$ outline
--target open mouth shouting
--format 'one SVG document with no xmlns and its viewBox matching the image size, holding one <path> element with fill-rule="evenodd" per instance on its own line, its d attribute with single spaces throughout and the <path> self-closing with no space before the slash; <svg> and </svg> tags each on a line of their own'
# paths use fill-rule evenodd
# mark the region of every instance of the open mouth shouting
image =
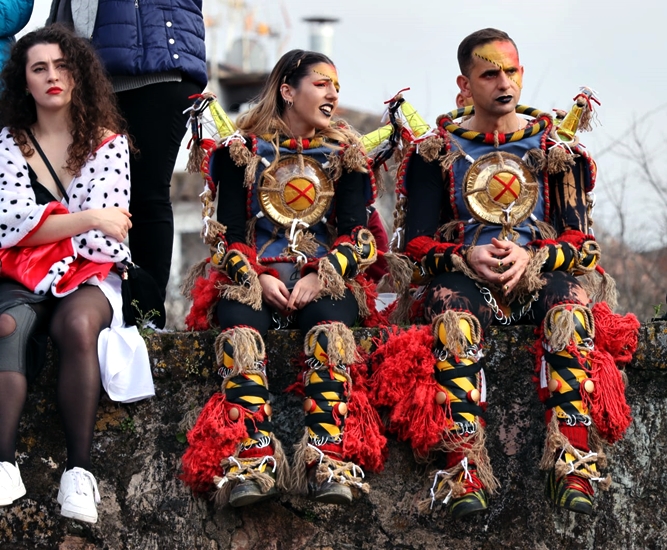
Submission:
<svg viewBox="0 0 667 550">
<path fill-rule="evenodd" d="M 328 104 L 320 105 L 319 109 L 325 116 L 329 118 L 332 116 L 334 109 L 334 105 L 330 103 L 326 103 Z"/>
</svg>

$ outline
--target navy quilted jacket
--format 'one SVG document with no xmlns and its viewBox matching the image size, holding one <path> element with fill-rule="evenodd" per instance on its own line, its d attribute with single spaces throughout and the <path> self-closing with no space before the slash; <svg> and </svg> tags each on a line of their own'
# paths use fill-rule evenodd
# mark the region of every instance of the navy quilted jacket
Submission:
<svg viewBox="0 0 667 550">
<path fill-rule="evenodd" d="M 110 75 L 139 75 L 177 70 L 204 87 L 207 81 L 206 55 L 204 38 L 205 32 L 202 14 L 202 0 L 99 0 L 97 15 L 92 41 Z"/>
</svg>

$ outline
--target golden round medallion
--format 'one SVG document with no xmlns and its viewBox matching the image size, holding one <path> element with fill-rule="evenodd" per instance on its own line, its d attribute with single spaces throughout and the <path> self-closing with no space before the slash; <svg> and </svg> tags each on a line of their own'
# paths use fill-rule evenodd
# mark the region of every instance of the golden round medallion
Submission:
<svg viewBox="0 0 667 550">
<path fill-rule="evenodd" d="M 282 156 L 273 168 L 269 168 L 264 172 L 258 192 L 260 206 L 265 215 L 273 222 L 286 228 L 290 227 L 294 219 L 299 219 L 310 225 L 319 221 L 324 215 L 328 209 L 334 194 L 333 183 L 317 161 L 307 156 L 297 154 Z"/>
<path fill-rule="evenodd" d="M 534 209 L 538 198 L 538 184 L 526 164 L 517 156 L 502 152 L 494 152 L 482 156 L 473 163 L 464 177 L 464 199 L 471 214 L 478 222 L 510 226 L 514 226 L 525 220 Z"/>
</svg>

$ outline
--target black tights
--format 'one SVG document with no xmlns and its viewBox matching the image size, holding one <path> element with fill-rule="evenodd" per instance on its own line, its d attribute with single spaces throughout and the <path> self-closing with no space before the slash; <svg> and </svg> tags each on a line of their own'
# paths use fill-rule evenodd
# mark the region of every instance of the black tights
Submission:
<svg viewBox="0 0 667 550">
<path fill-rule="evenodd" d="M 92 286 L 84 286 L 71 294 L 56 301 L 31 304 L 40 317 L 50 314 L 49 334 L 58 351 L 60 362 L 57 389 L 57 399 L 66 439 L 67 451 L 67 469 L 78 467 L 90 470 L 90 453 L 101 384 L 97 345 L 99 333 L 110 325 L 112 314 L 110 304 L 100 289 Z M 14 463 L 19 420 L 26 399 L 27 387 L 25 374 L 16 372 L 0 372 L 0 460 Z M 0 337 L 10 334 L 15 324 L 13 318 L 3 313 L 0 317 Z"/>
</svg>

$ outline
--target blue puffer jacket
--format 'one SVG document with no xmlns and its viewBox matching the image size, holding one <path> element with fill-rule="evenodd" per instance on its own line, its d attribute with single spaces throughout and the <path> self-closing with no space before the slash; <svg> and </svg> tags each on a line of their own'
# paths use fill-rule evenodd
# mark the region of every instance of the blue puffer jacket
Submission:
<svg viewBox="0 0 667 550">
<path fill-rule="evenodd" d="M 97 15 L 92 41 L 111 76 L 126 75 L 141 75 L 178 70 L 203 87 L 207 84 L 206 52 L 204 39 L 205 33 L 202 12 L 202 0 L 99 0 Z"/>
<path fill-rule="evenodd" d="M 33 10 L 33 0 L 0 0 L 0 71 L 9 57 L 9 52 L 14 41 L 14 35 L 23 29 L 29 21 Z"/>
</svg>

